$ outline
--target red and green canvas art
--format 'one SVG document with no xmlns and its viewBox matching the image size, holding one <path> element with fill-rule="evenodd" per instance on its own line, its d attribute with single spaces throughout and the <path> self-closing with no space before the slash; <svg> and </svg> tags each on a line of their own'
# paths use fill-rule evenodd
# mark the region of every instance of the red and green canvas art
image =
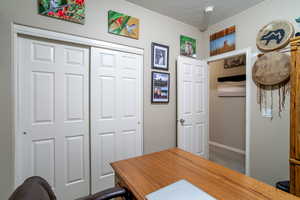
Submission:
<svg viewBox="0 0 300 200">
<path fill-rule="evenodd" d="M 65 20 L 77 23 L 84 24 L 85 16 L 85 0 L 38 0 L 38 9 L 39 14 L 64 20 Z"/>
<path fill-rule="evenodd" d="M 108 32 L 114 34 L 118 35 L 123 36 L 129 37 L 135 39 L 139 39 L 139 19 L 129 16 L 125 14 L 110 10 L 108 13 Z"/>
</svg>

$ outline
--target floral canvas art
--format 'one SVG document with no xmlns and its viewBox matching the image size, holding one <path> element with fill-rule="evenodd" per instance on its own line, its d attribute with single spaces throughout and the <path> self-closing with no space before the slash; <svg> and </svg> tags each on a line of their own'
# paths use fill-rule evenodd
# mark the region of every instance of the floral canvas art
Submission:
<svg viewBox="0 0 300 200">
<path fill-rule="evenodd" d="M 139 39 L 139 19 L 120 13 L 110 10 L 108 13 L 108 32 L 114 34 L 129 37 L 135 39 Z"/>
<path fill-rule="evenodd" d="M 77 23 L 84 24 L 85 16 L 85 0 L 38 0 L 38 9 L 39 14 L 64 20 L 65 20 Z"/>
</svg>

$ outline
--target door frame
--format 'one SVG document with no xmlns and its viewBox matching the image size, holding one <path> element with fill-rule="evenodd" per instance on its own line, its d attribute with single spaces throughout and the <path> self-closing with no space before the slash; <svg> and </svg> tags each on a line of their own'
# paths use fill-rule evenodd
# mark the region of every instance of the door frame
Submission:
<svg viewBox="0 0 300 200">
<path fill-rule="evenodd" d="M 14 154 L 13 163 L 14 169 L 13 173 L 14 179 L 14 189 L 22 183 L 21 176 L 20 168 L 21 166 L 20 161 L 20 157 L 22 154 L 21 141 L 19 136 L 17 135 L 21 134 L 21 126 L 19 117 L 20 111 L 19 92 L 20 94 L 19 78 L 18 74 L 19 70 L 19 66 L 18 62 L 19 57 L 18 53 L 19 49 L 19 45 L 18 38 L 23 35 L 38 38 L 45 39 L 49 39 L 57 41 L 83 45 L 90 47 L 96 47 L 130 53 L 136 54 L 142 56 L 142 66 L 144 66 L 144 49 L 140 48 L 134 47 L 102 41 L 74 35 L 70 34 L 61 33 L 53 31 L 37 28 L 11 23 L 11 51 L 12 55 L 11 60 L 11 83 L 12 87 L 11 96 L 12 104 L 11 109 L 12 107 L 12 149 L 11 149 Z M 143 99 L 144 93 L 144 72 L 143 68 L 140 73 L 141 79 L 140 91 L 141 91 L 140 103 L 141 103 L 140 117 L 141 143 L 141 153 L 144 154 L 144 122 L 143 118 L 144 114 L 144 103 Z"/>
<path fill-rule="evenodd" d="M 205 61 L 208 63 L 224 59 L 229 57 L 236 56 L 241 54 L 245 54 L 246 56 L 246 123 L 245 132 L 246 130 L 245 136 L 246 134 L 245 141 L 246 139 L 245 146 L 245 171 L 247 176 L 250 176 L 250 148 L 251 128 L 251 114 L 252 104 L 251 100 L 252 98 L 251 94 L 252 86 L 251 82 L 252 78 L 252 51 L 250 47 L 245 49 L 237 50 L 233 51 L 219 55 L 207 58 Z M 210 70 L 208 66 L 208 81 L 210 78 Z M 209 89 L 208 92 L 208 96 L 210 92 L 210 90 Z"/>
</svg>

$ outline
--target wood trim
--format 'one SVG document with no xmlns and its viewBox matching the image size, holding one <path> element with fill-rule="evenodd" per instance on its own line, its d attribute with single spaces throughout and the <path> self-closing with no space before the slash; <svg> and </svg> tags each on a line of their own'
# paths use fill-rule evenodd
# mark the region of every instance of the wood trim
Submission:
<svg viewBox="0 0 300 200">
<path fill-rule="evenodd" d="M 290 79 L 291 83 L 290 106 L 290 192 L 295 195 L 300 197 L 300 122 L 299 124 L 300 116 L 300 36 L 295 38 L 291 39 L 290 46 L 291 44 L 291 77 Z"/>
<path fill-rule="evenodd" d="M 300 165 L 300 160 L 292 159 L 290 159 L 290 163 L 296 165 Z"/>
</svg>

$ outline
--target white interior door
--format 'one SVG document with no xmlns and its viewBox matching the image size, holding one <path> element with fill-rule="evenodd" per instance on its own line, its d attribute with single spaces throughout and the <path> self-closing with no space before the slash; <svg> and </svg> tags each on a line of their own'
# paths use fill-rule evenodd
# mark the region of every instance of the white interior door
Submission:
<svg viewBox="0 0 300 200">
<path fill-rule="evenodd" d="M 91 53 L 91 132 L 92 186 L 92 193 L 98 192 L 114 185 L 114 174 L 110 164 L 112 162 L 137 156 L 142 154 L 142 76 L 142 69 L 143 63 L 141 55 L 132 54 L 116 51 L 96 48 L 92 48 Z"/>
<path fill-rule="evenodd" d="M 208 158 L 208 68 L 206 62 L 186 57 L 179 56 L 177 66 L 177 112 L 177 116 L 178 132 L 177 139 L 178 147 L 182 149 L 190 152 Z"/>
<path fill-rule="evenodd" d="M 89 194 L 89 125 L 89 49 L 84 47 L 47 41 L 40 41 L 36 39 L 19 37 L 19 43 L 18 60 L 19 66 L 18 79 L 20 92 L 18 102 L 20 106 L 20 126 L 22 131 L 18 135 L 21 146 L 19 171 L 23 180 L 31 176 L 40 176 L 46 179 L 52 186 L 59 199 L 72 200 Z"/>
</svg>

